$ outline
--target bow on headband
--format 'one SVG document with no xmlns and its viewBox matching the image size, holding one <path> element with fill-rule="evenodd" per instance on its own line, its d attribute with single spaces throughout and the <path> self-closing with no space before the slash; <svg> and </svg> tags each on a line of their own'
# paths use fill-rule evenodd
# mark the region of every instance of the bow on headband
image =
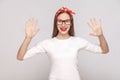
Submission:
<svg viewBox="0 0 120 80">
<path fill-rule="evenodd" d="M 57 11 L 56 15 L 57 17 L 59 13 L 64 12 L 69 12 L 71 15 L 74 14 L 76 13 L 71 10 L 65 7 L 63 7 L 61 8 Z"/>
</svg>

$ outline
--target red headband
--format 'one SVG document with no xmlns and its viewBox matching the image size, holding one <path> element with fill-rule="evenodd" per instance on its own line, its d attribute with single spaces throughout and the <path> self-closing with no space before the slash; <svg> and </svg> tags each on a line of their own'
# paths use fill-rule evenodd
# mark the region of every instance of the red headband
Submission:
<svg viewBox="0 0 120 80">
<path fill-rule="evenodd" d="M 58 16 L 58 14 L 64 11 L 65 12 L 69 12 L 71 15 L 76 13 L 71 10 L 65 7 L 63 7 L 61 8 L 56 12 L 56 16 Z"/>
</svg>

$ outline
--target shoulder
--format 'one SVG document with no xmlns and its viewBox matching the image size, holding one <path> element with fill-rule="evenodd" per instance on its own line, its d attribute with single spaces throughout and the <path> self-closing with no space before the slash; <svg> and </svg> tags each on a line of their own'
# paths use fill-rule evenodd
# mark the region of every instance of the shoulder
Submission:
<svg viewBox="0 0 120 80">
<path fill-rule="evenodd" d="M 78 44 L 81 45 L 85 45 L 89 43 L 85 38 L 76 36 L 74 38 L 73 36 L 73 41 Z"/>
<path fill-rule="evenodd" d="M 53 40 L 53 38 L 47 38 L 49 39 L 45 39 L 43 40 L 38 42 L 38 44 L 48 44 L 52 42 Z"/>
<path fill-rule="evenodd" d="M 81 37 L 75 36 L 72 38 L 77 41 L 88 41 L 86 39 Z"/>
</svg>

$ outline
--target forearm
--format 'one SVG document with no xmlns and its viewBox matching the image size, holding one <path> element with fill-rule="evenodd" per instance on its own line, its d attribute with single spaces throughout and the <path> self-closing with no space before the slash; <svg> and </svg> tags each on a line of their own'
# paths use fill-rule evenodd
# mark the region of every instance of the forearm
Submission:
<svg viewBox="0 0 120 80">
<path fill-rule="evenodd" d="M 100 42 L 100 46 L 102 50 L 102 53 L 108 53 L 109 52 L 109 48 L 107 43 L 103 34 L 99 36 L 98 37 Z"/>
<path fill-rule="evenodd" d="M 24 41 L 23 42 L 18 51 L 17 56 L 18 61 L 19 60 L 23 60 L 23 58 L 26 52 L 31 40 L 31 38 L 25 37 Z"/>
</svg>

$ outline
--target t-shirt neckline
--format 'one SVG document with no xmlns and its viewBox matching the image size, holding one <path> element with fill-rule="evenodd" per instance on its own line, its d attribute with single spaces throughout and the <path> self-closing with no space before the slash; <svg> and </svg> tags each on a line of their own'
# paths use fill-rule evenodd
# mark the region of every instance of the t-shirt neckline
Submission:
<svg viewBox="0 0 120 80">
<path fill-rule="evenodd" d="M 53 38 L 59 41 L 66 41 L 71 39 L 72 37 L 71 35 L 69 38 L 65 39 L 59 39 L 56 37 Z"/>
</svg>

